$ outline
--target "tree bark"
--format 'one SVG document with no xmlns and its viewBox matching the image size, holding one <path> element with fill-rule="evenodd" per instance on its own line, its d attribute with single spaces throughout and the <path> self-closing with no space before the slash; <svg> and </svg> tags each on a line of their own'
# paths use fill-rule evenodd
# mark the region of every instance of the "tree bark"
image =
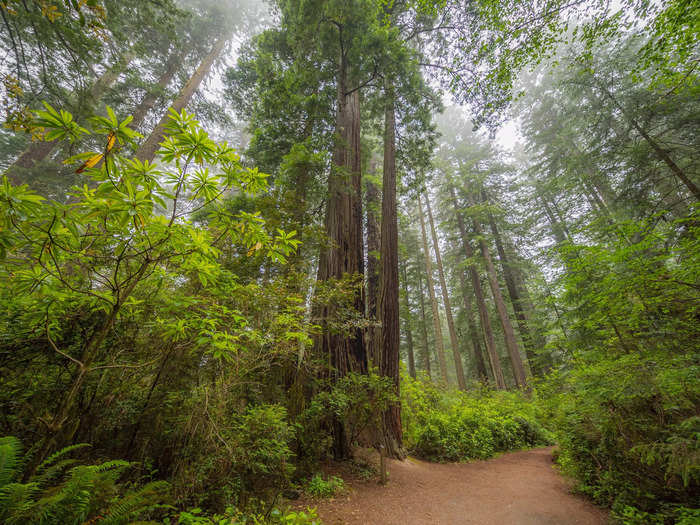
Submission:
<svg viewBox="0 0 700 525">
<path fill-rule="evenodd" d="M 486 267 L 488 279 L 496 307 L 504 333 L 506 345 L 510 359 L 516 384 L 519 388 L 526 388 L 527 384 L 525 368 L 520 354 L 514 330 L 510 320 L 500 288 L 496 271 L 486 243 L 482 236 L 481 225 L 475 217 L 472 222 L 473 224 L 474 232 L 479 238 L 478 244 Z"/>
<path fill-rule="evenodd" d="M 328 180 L 328 197 L 325 216 L 325 230 L 329 245 L 322 247 L 319 258 L 317 281 L 340 280 L 346 277 L 360 277 L 364 276 L 362 221 L 360 155 L 360 121 L 359 90 L 347 92 L 348 65 L 345 56 L 341 55 L 338 66 L 337 87 L 336 131 L 331 170 Z M 315 338 L 316 354 L 327 359 L 330 377 L 336 380 L 351 372 L 367 373 L 367 354 L 363 334 L 361 328 L 351 327 L 346 334 L 331 331 L 328 322 L 336 316 L 337 308 L 334 304 L 326 303 L 319 306 L 313 314 L 321 326 L 321 334 Z M 336 460 L 350 457 L 350 445 L 344 429 L 344 421 L 335 421 L 333 430 L 334 438 L 333 448 Z M 361 280 L 353 301 L 354 308 L 360 315 L 365 313 L 363 288 Z"/>
<path fill-rule="evenodd" d="M 503 272 L 505 282 L 511 301 L 518 326 L 523 342 L 529 366 L 533 374 L 540 376 L 545 372 L 540 364 L 536 351 L 534 338 L 529 326 L 529 321 L 525 312 L 516 282 L 515 274 L 504 248 L 500 233 L 493 215 L 489 212 L 488 217 L 491 230 L 493 234 L 497 251 Z"/>
<path fill-rule="evenodd" d="M 406 314 L 405 319 L 405 327 L 407 347 L 407 352 L 408 368 L 409 374 L 412 378 L 416 379 L 416 371 L 414 349 L 411 325 L 411 315 L 408 285 L 406 263 L 404 263 L 402 267 L 403 284 L 404 292 L 404 305 Z"/>
<path fill-rule="evenodd" d="M 418 205 L 422 236 L 426 268 L 428 288 L 431 302 L 433 317 L 435 336 L 435 346 L 442 379 L 445 384 L 448 384 L 448 378 L 445 358 L 441 325 L 437 300 L 432 279 L 432 266 L 430 253 L 427 240 L 425 221 L 420 196 L 418 196 Z"/>
<path fill-rule="evenodd" d="M 171 108 L 178 112 L 178 113 L 186 107 L 190 100 L 210 71 L 214 63 L 221 54 L 227 42 L 227 38 L 221 37 L 214 45 L 212 49 L 202 61 L 197 69 L 172 102 Z M 165 136 L 165 128 L 170 119 L 169 110 L 164 115 L 143 144 L 140 146 L 135 155 L 138 160 L 152 162 Z"/>
<path fill-rule="evenodd" d="M 382 363 L 381 331 L 377 325 L 378 321 L 377 315 L 380 287 L 380 263 L 379 258 L 380 248 L 380 234 L 379 211 L 380 204 L 379 189 L 372 181 L 366 179 L 366 226 L 367 248 L 367 267 L 366 271 L 367 291 L 366 300 L 367 316 L 371 324 L 367 330 L 367 353 L 372 365 L 380 368 Z M 376 166 L 373 158 L 369 169 L 374 174 Z"/>
<path fill-rule="evenodd" d="M 491 365 L 492 373 L 498 389 L 505 389 L 506 385 L 497 351 L 492 327 L 489 316 L 481 283 L 476 265 L 472 262 L 469 262 L 469 272 L 477 303 L 487 351 Z M 463 248 L 467 261 L 472 261 L 474 254 L 467 233 L 465 223 L 458 204 L 455 189 L 451 184 L 450 189 L 458 225 L 462 239 Z"/>
<path fill-rule="evenodd" d="M 479 333 L 474 316 L 472 301 L 467 285 L 464 272 L 460 270 L 458 272 L 463 296 L 464 306 L 464 310 L 468 325 L 470 337 L 472 345 L 477 378 L 484 383 L 488 382 L 488 375 L 479 338 Z"/>
<path fill-rule="evenodd" d="M 392 379 L 397 397 L 400 389 L 399 364 L 400 334 L 398 256 L 398 227 L 396 194 L 395 103 L 392 86 L 387 82 L 386 94 L 382 196 L 380 263 L 381 269 L 379 308 L 381 319 L 382 349 L 381 374 Z M 402 448 L 402 435 L 400 402 L 389 407 L 384 416 L 384 442 L 386 455 L 397 458 L 402 458 L 406 455 Z"/>
<path fill-rule="evenodd" d="M 418 275 L 419 295 L 420 299 L 421 317 L 421 331 L 423 347 L 423 365 L 429 379 L 431 376 L 431 370 L 430 355 L 427 331 L 427 324 L 425 312 L 424 296 L 424 292 L 422 284 L 422 268 L 419 268 Z"/>
<path fill-rule="evenodd" d="M 450 338 L 455 366 L 456 375 L 459 389 L 466 390 L 466 383 L 461 356 L 459 352 L 459 344 L 457 336 L 448 292 L 447 288 L 437 236 L 430 204 L 428 195 L 426 193 L 426 205 L 435 255 L 439 278 Z"/>
<path fill-rule="evenodd" d="M 180 69 L 182 65 L 183 53 L 173 53 L 167 63 L 164 71 L 158 80 L 157 85 L 157 91 L 148 91 L 134 111 L 132 115 L 133 119 L 130 125 L 133 129 L 139 128 L 148 114 L 153 108 L 161 96 L 161 93 L 165 91 L 177 73 Z"/>
</svg>

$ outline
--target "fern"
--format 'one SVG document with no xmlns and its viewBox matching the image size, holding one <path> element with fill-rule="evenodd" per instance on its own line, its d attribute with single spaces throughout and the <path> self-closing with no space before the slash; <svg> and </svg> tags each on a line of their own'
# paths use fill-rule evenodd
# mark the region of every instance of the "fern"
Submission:
<svg viewBox="0 0 700 525">
<path fill-rule="evenodd" d="M 20 441 L 11 435 L 6 437 L 0 437 L 0 488 L 12 482 L 16 477 L 22 461 L 22 454 L 21 456 L 22 447 Z"/>
<path fill-rule="evenodd" d="M 150 511 L 161 507 L 169 485 L 164 481 L 150 483 L 138 488 L 128 489 L 119 483 L 119 479 L 132 463 L 122 460 L 114 460 L 92 465 L 79 465 L 76 459 L 66 458 L 67 455 L 88 445 L 72 445 L 53 454 L 42 463 L 27 483 L 17 482 L 26 459 L 22 454 L 21 442 L 13 437 L 0 438 L 0 523 L 8 525 L 78 525 L 88 522 L 98 522 L 107 525 L 120 525 L 128 523 Z"/>
</svg>

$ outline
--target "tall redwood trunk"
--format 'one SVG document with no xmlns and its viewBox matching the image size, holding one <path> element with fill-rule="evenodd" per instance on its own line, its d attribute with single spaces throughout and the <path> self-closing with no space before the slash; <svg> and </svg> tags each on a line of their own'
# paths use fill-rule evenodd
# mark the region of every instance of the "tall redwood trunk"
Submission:
<svg viewBox="0 0 700 525">
<path fill-rule="evenodd" d="M 477 326 L 474 313 L 471 294 L 469 292 L 466 281 L 464 271 L 460 270 L 458 271 L 463 298 L 465 316 L 467 320 L 470 338 L 472 345 L 477 378 L 485 384 L 488 380 L 488 375 L 482 350 Z"/>
<path fill-rule="evenodd" d="M 482 235 L 481 227 L 478 220 L 475 217 L 472 222 L 473 224 L 474 232 L 479 238 L 478 244 L 486 267 L 488 279 L 496 307 L 504 333 L 506 345 L 510 359 L 516 384 L 519 388 L 527 388 L 526 374 L 524 366 L 519 350 L 514 330 L 507 311 L 504 299 L 501 292 L 495 267 L 492 260 L 488 247 Z"/>
<path fill-rule="evenodd" d="M 408 285 L 406 263 L 402 264 L 402 271 L 404 294 L 404 305 L 406 314 L 405 319 L 405 328 L 407 348 L 407 352 L 408 368 L 409 374 L 412 378 L 416 378 L 416 370 L 414 350 L 411 322 L 411 315 Z"/>
<path fill-rule="evenodd" d="M 381 374 L 392 379 L 397 397 L 399 393 L 400 327 L 398 257 L 398 227 L 396 193 L 395 108 L 394 94 L 391 85 L 387 83 L 386 94 L 384 146 L 383 180 L 380 259 L 381 269 L 379 308 L 381 320 L 382 347 Z M 386 455 L 397 458 L 402 458 L 406 455 L 402 448 L 402 434 L 400 405 L 398 402 L 389 407 L 384 416 L 384 443 Z"/>
<path fill-rule="evenodd" d="M 444 351 L 442 331 L 437 300 L 432 279 L 432 265 L 426 232 L 425 221 L 420 196 L 418 196 L 418 205 L 423 245 L 426 267 L 428 289 L 430 297 L 433 316 L 435 340 L 435 347 L 437 354 L 442 379 L 445 384 L 448 384 L 448 379 L 446 363 Z"/>
<path fill-rule="evenodd" d="M 432 378 L 431 371 L 430 352 L 429 348 L 425 310 L 424 291 L 422 283 L 422 268 L 419 268 L 418 275 L 418 280 L 421 315 L 421 331 L 423 347 L 423 366 L 429 378 Z"/>
<path fill-rule="evenodd" d="M 480 317 L 481 324 L 484 334 L 485 343 L 491 366 L 492 373 L 498 389 L 505 389 L 506 385 L 497 351 L 493 332 L 478 271 L 474 262 L 469 262 L 469 274 L 476 299 Z M 465 256 L 468 261 L 473 261 L 474 253 L 468 238 L 465 223 L 459 207 L 454 186 L 450 185 L 451 195 L 464 250 Z"/>
<path fill-rule="evenodd" d="M 204 58 L 197 69 L 180 91 L 170 106 L 178 113 L 186 107 L 190 100 L 210 71 L 214 63 L 221 54 L 227 42 L 227 38 L 221 37 L 214 45 L 212 49 Z M 166 112 L 146 140 L 139 148 L 134 156 L 141 161 L 153 161 L 163 139 L 165 134 L 165 127 L 170 119 L 169 112 Z"/>
<path fill-rule="evenodd" d="M 426 205 L 430 226 L 433 244 L 441 289 L 448 327 L 458 385 L 461 390 L 466 390 L 466 383 L 461 356 L 459 352 L 459 344 L 456 332 L 449 295 L 447 288 L 437 236 L 428 195 L 426 193 Z"/>
<path fill-rule="evenodd" d="M 364 314 L 364 294 L 362 290 L 362 277 L 364 273 L 362 225 L 360 154 L 360 110 L 358 89 L 349 94 L 347 89 L 348 67 L 345 57 L 341 56 L 339 61 L 337 84 L 336 132 L 331 171 L 328 180 L 328 193 L 325 218 L 325 230 L 329 244 L 322 247 L 319 259 L 317 281 L 339 280 L 349 276 L 361 279 L 352 304 L 359 314 Z M 321 326 L 321 332 L 315 341 L 315 348 L 318 355 L 327 359 L 331 379 L 337 379 L 351 372 L 367 373 L 367 355 L 362 330 L 358 327 L 350 327 L 346 333 L 337 333 L 327 323 L 336 316 L 337 306 L 331 303 L 324 303 L 313 313 Z M 334 454 L 337 459 L 350 457 L 350 446 L 343 421 L 336 421 L 334 425 Z"/>
</svg>

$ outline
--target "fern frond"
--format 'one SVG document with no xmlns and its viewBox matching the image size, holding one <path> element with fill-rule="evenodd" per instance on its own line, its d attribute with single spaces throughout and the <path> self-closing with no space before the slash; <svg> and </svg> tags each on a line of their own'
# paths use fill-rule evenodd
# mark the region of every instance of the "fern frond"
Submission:
<svg viewBox="0 0 700 525">
<path fill-rule="evenodd" d="M 37 467 L 36 471 L 36 475 L 40 475 L 43 471 L 43 470 L 47 468 L 60 458 L 72 452 L 86 447 L 90 447 L 92 445 L 85 443 L 81 443 L 79 444 L 71 445 L 64 448 L 52 454 L 47 458 Z"/>
<path fill-rule="evenodd" d="M 17 477 L 22 458 L 22 446 L 20 440 L 13 436 L 0 437 L 0 488 L 12 482 Z"/>
<path fill-rule="evenodd" d="M 101 525 L 122 525 L 128 523 L 133 523 L 131 519 L 149 510 L 162 507 L 161 502 L 165 496 L 169 488 L 169 484 L 163 480 L 149 483 L 140 489 L 127 492 L 123 497 L 111 503 L 109 507 L 107 515 L 100 521 Z"/>
</svg>

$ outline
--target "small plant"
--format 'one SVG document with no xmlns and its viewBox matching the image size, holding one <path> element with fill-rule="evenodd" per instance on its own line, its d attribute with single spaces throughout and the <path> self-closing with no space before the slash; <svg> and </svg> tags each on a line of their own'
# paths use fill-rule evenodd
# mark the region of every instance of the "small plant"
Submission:
<svg viewBox="0 0 700 525">
<path fill-rule="evenodd" d="M 320 474 L 316 474 L 311 479 L 307 488 L 307 491 L 311 496 L 321 498 L 329 498 L 334 496 L 345 489 L 345 484 L 342 478 L 335 476 L 330 476 L 326 481 Z"/>
<path fill-rule="evenodd" d="M 377 468 L 373 465 L 365 461 L 359 460 L 354 460 L 350 462 L 351 470 L 353 474 L 363 481 L 368 481 L 376 477 L 379 473 Z"/>
<path fill-rule="evenodd" d="M 321 525 L 315 508 L 308 508 L 304 511 L 282 510 L 274 508 L 266 514 L 258 513 L 249 513 L 243 512 L 233 507 L 227 507 L 225 514 L 204 515 L 202 509 L 196 508 L 181 512 L 174 521 L 168 518 L 163 522 L 168 525 L 285 525 Z"/>
</svg>

